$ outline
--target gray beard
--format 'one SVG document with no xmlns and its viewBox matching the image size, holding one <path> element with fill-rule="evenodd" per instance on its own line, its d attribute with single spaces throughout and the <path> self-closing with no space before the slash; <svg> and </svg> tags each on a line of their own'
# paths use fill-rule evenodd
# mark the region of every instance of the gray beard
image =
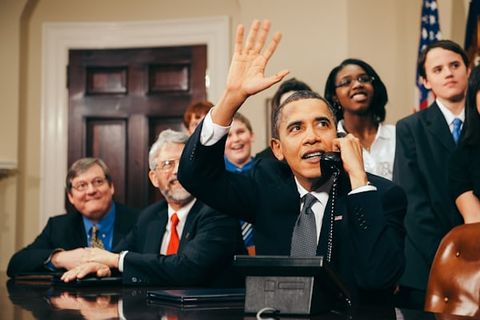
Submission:
<svg viewBox="0 0 480 320">
<path fill-rule="evenodd" d="M 189 192 L 182 188 L 181 189 L 175 190 L 168 189 L 162 190 L 160 190 L 162 194 L 168 202 L 173 202 L 177 203 L 182 206 L 190 202 L 194 198 Z"/>
</svg>

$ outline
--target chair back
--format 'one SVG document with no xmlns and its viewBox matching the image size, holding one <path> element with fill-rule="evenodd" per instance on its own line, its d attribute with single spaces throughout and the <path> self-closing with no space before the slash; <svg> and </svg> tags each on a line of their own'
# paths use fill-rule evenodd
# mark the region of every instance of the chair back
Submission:
<svg viewBox="0 0 480 320">
<path fill-rule="evenodd" d="M 425 302 L 425 310 L 430 312 L 468 316 L 480 316 L 480 223 L 460 225 L 454 228 L 444 236 L 435 255 L 430 272 Z"/>
</svg>

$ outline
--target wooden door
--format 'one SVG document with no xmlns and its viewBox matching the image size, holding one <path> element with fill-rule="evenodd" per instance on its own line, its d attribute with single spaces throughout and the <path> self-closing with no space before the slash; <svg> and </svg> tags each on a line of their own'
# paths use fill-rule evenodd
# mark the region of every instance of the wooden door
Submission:
<svg viewBox="0 0 480 320">
<path fill-rule="evenodd" d="M 88 50 L 70 50 L 68 73 L 69 109 L 68 140 L 68 166 L 81 157 L 91 156 L 102 158 L 111 169 L 115 188 L 115 200 L 133 207 L 141 208 L 161 198 L 159 192 L 152 187 L 148 179 L 148 151 L 159 132 L 165 129 L 184 130 L 182 122 L 184 109 L 192 102 L 206 99 L 205 77 L 206 71 L 206 45 L 201 45 L 190 46 L 130 49 Z"/>
</svg>

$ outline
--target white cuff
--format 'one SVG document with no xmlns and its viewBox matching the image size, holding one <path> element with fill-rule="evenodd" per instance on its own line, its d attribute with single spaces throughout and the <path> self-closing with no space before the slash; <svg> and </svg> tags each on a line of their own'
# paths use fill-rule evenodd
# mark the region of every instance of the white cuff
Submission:
<svg viewBox="0 0 480 320">
<path fill-rule="evenodd" d="M 367 185 L 358 187 L 352 190 L 347 194 L 350 195 L 363 192 L 372 191 L 377 191 L 377 188 L 374 186 L 370 184 L 370 182 L 369 181 Z"/>
<path fill-rule="evenodd" d="M 121 251 L 119 255 L 118 268 L 119 271 L 122 272 L 123 272 L 124 268 L 124 261 L 125 255 L 129 252 L 127 251 Z"/>
<path fill-rule="evenodd" d="M 211 109 L 204 118 L 203 123 L 202 130 L 200 134 L 200 143 L 205 146 L 211 146 L 218 142 L 218 141 L 228 133 L 230 126 L 224 127 L 214 123 L 211 117 Z"/>
</svg>

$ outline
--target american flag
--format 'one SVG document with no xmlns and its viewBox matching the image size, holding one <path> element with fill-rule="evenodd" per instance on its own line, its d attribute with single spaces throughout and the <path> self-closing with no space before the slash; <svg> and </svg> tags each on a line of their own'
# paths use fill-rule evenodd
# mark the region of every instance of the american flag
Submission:
<svg viewBox="0 0 480 320">
<path fill-rule="evenodd" d="M 419 55 L 427 45 L 441 39 L 441 35 L 440 30 L 438 14 L 438 6 L 436 0 L 423 0 L 421 20 L 421 26 L 420 39 L 418 53 Z M 434 99 L 433 94 L 427 89 L 423 85 L 418 68 L 417 70 L 416 80 L 418 91 L 418 95 L 419 101 L 418 110 L 427 108 Z"/>
</svg>

